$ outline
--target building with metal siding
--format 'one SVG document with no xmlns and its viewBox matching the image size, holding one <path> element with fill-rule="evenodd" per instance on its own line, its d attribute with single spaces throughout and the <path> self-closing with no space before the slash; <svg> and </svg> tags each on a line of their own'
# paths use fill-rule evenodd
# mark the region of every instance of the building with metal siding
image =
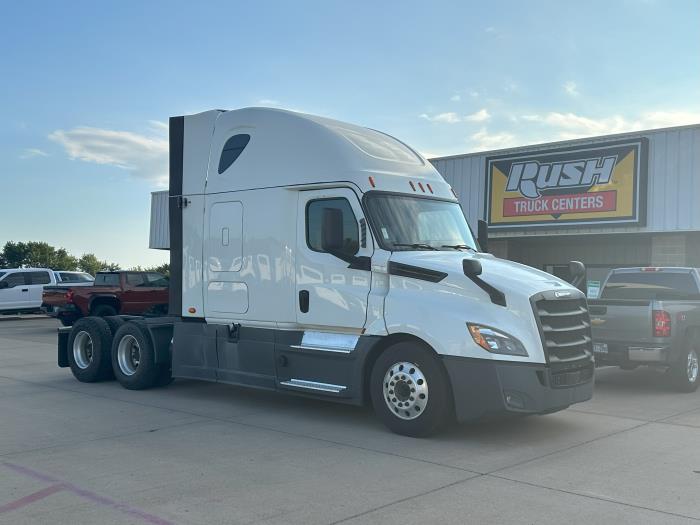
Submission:
<svg viewBox="0 0 700 525">
<path fill-rule="evenodd" d="M 641 204 L 645 215 L 640 224 L 614 224 L 558 225 L 550 219 L 551 225 L 534 227 L 523 226 L 507 231 L 490 227 L 490 250 L 497 255 L 566 276 L 566 263 L 574 258 L 583 261 L 588 267 L 588 278 L 592 285 L 603 280 L 611 268 L 635 265 L 664 265 L 700 267 L 700 124 L 522 147 L 431 159 L 432 163 L 457 193 L 469 222 L 476 232 L 478 219 L 488 220 L 486 203 L 488 190 L 487 159 L 505 156 L 537 156 L 537 152 L 574 150 L 628 140 L 646 139 L 646 181 L 641 181 L 647 193 Z"/>
</svg>

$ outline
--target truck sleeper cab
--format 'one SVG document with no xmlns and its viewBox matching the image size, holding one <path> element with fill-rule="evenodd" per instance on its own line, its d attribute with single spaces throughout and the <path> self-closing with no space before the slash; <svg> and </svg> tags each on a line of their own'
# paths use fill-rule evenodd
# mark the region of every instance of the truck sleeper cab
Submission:
<svg viewBox="0 0 700 525">
<path fill-rule="evenodd" d="M 433 433 L 455 415 L 460 422 L 499 413 L 536 414 L 554 412 L 592 397 L 593 369 L 589 321 L 585 298 L 577 289 L 551 275 L 481 252 L 452 189 L 426 159 L 402 142 L 380 132 L 324 118 L 275 109 L 250 108 L 233 111 L 213 111 L 170 119 L 170 178 L 169 199 L 171 271 L 169 317 L 131 320 L 111 330 L 111 355 L 90 357 L 104 368 L 94 374 L 95 380 L 109 375 L 108 361 L 118 380 L 128 388 L 145 388 L 172 376 L 216 381 L 356 404 L 371 401 L 379 417 L 395 432 L 418 436 Z M 79 326 L 60 335 L 59 361 L 77 371 L 79 361 L 98 370 L 86 356 Z M 101 344 L 108 348 L 110 336 L 102 324 Z"/>
</svg>

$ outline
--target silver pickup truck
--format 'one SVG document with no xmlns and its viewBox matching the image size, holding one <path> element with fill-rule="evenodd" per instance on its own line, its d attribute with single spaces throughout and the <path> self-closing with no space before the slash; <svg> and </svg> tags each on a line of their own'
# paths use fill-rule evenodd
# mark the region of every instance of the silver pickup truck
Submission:
<svg viewBox="0 0 700 525">
<path fill-rule="evenodd" d="M 664 267 L 647 268 L 622 268 L 613 270 L 605 281 L 599 299 L 588 299 L 593 341 L 593 347 L 597 365 L 617 365 L 624 369 L 633 369 L 642 364 L 667 369 L 677 389 L 686 392 L 694 392 L 699 386 L 700 326 L 700 271 L 696 268 Z"/>
</svg>

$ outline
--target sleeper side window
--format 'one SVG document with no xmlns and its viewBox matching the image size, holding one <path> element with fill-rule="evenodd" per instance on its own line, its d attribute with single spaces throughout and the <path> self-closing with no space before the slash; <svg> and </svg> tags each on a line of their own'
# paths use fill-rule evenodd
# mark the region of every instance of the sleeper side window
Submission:
<svg viewBox="0 0 700 525">
<path fill-rule="evenodd" d="M 323 228 L 324 214 L 329 213 L 325 210 L 331 210 L 331 213 L 335 213 L 342 216 L 342 252 L 349 255 L 353 255 L 357 253 L 359 249 L 359 235 L 357 219 L 348 200 L 344 198 L 330 198 L 310 201 L 307 205 L 306 212 L 306 230 L 307 244 L 311 250 L 319 252 L 327 252 L 323 246 Z"/>
<path fill-rule="evenodd" d="M 218 169 L 218 173 L 221 174 L 232 165 L 234 161 L 238 158 L 247 145 L 250 139 L 250 135 L 246 134 L 237 134 L 228 139 L 225 144 L 220 159 Z"/>
</svg>

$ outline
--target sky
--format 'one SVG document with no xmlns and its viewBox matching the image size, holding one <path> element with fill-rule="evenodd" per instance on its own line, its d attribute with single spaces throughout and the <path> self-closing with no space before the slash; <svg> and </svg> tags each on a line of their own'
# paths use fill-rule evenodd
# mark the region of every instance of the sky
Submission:
<svg viewBox="0 0 700 525">
<path fill-rule="evenodd" d="M 126 267 L 166 262 L 167 252 L 148 249 L 150 192 L 167 187 L 167 118 L 212 109 L 271 106 L 322 115 L 388 132 L 430 157 L 700 122 L 700 4 L 697 0 L 517 1 L 351 1 L 238 2 L 110 1 L 17 2 L 3 1 L 0 24 L 0 246 L 9 241 L 44 241 L 77 254 L 90 252 Z"/>
</svg>

